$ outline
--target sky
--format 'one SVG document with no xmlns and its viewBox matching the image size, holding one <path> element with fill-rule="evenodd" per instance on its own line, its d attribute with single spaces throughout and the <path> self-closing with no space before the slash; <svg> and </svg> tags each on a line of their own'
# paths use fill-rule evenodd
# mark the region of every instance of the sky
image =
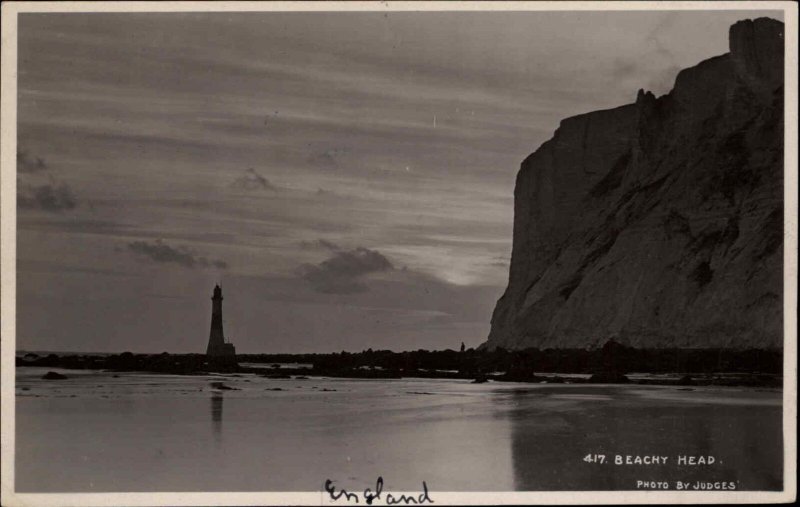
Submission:
<svg viewBox="0 0 800 507">
<path fill-rule="evenodd" d="M 219 282 L 223 290 L 225 335 L 241 353 L 316 352 L 437 349 L 478 346 L 488 336 L 491 311 L 506 286 L 512 234 L 514 181 L 520 162 L 553 134 L 562 118 L 633 102 L 640 87 L 660 95 L 669 91 L 679 70 L 728 51 L 728 27 L 736 21 L 766 14 L 742 11 L 628 12 L 115 13 L 21 14 L 18 27 L 17 286 L 17 349 L 94 352 L 204 352 L 209 332 L 212 288 Z"/>
</svg>

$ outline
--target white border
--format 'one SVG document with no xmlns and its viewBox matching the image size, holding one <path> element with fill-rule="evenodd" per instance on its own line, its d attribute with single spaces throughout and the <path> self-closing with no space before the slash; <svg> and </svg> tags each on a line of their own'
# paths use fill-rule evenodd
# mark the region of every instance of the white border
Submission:
<svg viewBox="0 0 800 507">
<path fill-rule="evenodd" d="M 798 192 L 797 166 L 798 14 L 797 3 L 788 1 L 702 1 L 648 2 L 644 1 L 574 2 L 282 2 L 200 2 L 8 2 L 2 3 L 2 78 L 0 92 L 2 127 L 0 134 L 0 221 L 2 236 L 0 251 L 2 294 L 0 298 L 0 318 L 2 332 L 0 340 L 0 381 L 2 385 L 2 409 L 0 427 L 2 454 L 0 492 L 2 504 L 7 506 L 204 505 L 348 505 L 345 501 L 331 502 L 324 492 L 236 493 L 147 493 L 23 494 L 14 492 L 14 413 L 16 293 L 16 63 L 17 14 L 21 12 L 167 12 L 190 11 L 224 12 L 239 11 L 494 11 L 635 10 L 780 10 L 784 16 L 786 49 L 785 68 L 785 114 L 784 299 L 784 492 L 694 492 L 652 491 L 608 492 L 589 491 L 573 492 L 436 492 L 431 494 L 437 504 L 588 504 L 789 503 L 796 499 L 797 330 L 796 313 L 797 304 Z"/>
</svg>

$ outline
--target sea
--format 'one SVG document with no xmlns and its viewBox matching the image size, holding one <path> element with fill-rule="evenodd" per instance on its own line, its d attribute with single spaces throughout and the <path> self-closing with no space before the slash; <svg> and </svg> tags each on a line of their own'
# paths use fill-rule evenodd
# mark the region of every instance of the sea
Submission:
<svg viewBox="0 0 800 507">
<path fill-rule="evenodd" d="M 745 387 L 688 387 L 645 385 L 482 383 L 450 379 L 345 379 L 320 377 L 271 379 L 253 374 L 187 376 L 20 367 L 16 369 L 15 439 L 15 488 L 20 492 L 322 491 L 327 481 L 337 488 L 362 491 L 382 478 L 385 491 L 421 491 L 424 484 L 431 492 L 633 490 L 654 487 L 650 482 L 678 483 L 739 490 L 782 490 L 783 482 L 782 390 Z M 50 370 L 68 376 L 62 380 L 41 379 Z"/>
</svg>

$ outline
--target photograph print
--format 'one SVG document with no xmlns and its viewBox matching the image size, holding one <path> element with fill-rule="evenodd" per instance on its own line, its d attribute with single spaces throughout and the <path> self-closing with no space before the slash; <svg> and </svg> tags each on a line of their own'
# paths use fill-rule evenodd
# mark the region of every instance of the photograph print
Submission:
<svg viewBox="0 0 800 507">
<path fill-rule="evenodd" d="M 665 3 L 600 3 L 578 11 L 566 3 L 285 3 L 147 4 L 3 3 L 2 270 L 3 505 L 239 504 L 410 505 L 473 503 L 713 502 L 789 502 L 795 499 L 797 172 L 796 137 L 797 5 L 788 2 L 704 3 L 689 10 Z"/>
</svg>

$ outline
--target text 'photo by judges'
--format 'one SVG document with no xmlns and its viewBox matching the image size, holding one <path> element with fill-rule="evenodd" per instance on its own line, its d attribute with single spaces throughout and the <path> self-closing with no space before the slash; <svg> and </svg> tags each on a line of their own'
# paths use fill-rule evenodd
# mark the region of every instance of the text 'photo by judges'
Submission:
<svg viewBox="0 0 800 507">
<path fill-rule="evenodd" d="M 797 3 L 780 1 L 634 2 L 222 2 L 4 2 L 2 6 L 2 252 L 2 490 L 3 506 L 654 504 L 681 503 L 790 503 L 796 499 L 797 329 Z"/>
</svg>

